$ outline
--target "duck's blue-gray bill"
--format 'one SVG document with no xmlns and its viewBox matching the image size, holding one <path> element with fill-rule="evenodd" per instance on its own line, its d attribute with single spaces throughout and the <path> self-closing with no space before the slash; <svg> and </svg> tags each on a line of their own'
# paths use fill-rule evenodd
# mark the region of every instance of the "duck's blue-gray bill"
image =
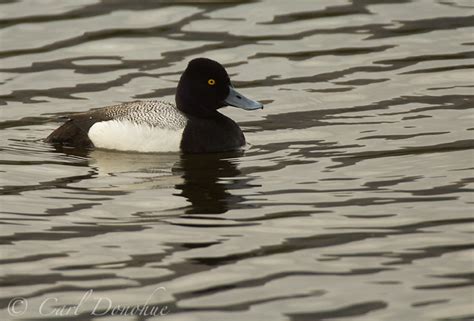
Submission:
<svg viewBox="0 0 474 321">
<path fill-rule="evenodd" d="M 250 110 L 263 109 L 263 104 L 245 97 L 234 89 L 233 87 L 229 86 L 229 94 L 225 100 L 223 101 L 230 106 L 241 108 L 246 110 Z"/>
</svg>

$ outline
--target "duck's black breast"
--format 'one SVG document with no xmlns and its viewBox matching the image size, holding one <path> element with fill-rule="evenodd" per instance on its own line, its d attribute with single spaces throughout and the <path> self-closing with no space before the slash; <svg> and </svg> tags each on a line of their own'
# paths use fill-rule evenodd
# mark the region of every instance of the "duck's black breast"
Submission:
<svg viewBox="0 0 474 321">
<path fill-rule="evenodd" d="M 245 145 L 245 138 L 239 126 L 231 119 L 219 113 L 218 113 L 216 117 L 208 118 L 200 118 L 192 116 L 188 116 L 188 121 L 183 132 L 183 136 L 180 145 L 180 149 L 185 152 L 191 153 L 214 152 L 220 152 L 231 151 L 239 149 Z"/>
</svg>

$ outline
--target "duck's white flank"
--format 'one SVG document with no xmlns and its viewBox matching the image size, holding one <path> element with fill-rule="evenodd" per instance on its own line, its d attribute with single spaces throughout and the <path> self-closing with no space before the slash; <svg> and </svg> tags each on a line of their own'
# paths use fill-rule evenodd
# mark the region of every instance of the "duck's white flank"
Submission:
<svg viewBox="0 0 474 321">
<path fill-rule="evenodd" d="M 158 127 L 154 127 L 147 124 L 139 124 L 126 120 L 112 120 L 95 123 L 89 130 L 88 135 L 95 147 L 109 149 L 125 151 L 152 152 L 172 152 L 179 151 L 180 144 L 184 128 L 172 129 L 167 129 Z"/>
</svg>

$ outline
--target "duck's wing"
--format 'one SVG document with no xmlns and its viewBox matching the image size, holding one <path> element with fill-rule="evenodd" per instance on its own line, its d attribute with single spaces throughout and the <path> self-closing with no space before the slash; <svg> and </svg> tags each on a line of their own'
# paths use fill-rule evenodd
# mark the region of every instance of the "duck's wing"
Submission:
<svg viewBox="0 0 474 321">
<path fill-rule="evenodd" d="M 187 120 L 186 116 L 177 109 L 175 105 L 169 102 L 152 100 L 148 101 L 140 101 L 128 103 L 125 111 L 119 106 L 112 106 L 107 108 L 107 115 L 113 115 L 113 119 L 121 121 L 128 121 L 137 125 L 147 125 L 151 127 L 157 127 L 162 129 L 177 130 L 185 127 Z"/>
<path fill-rule="evenodd" d="M 147 125 L 153 127 L 176 129 L 184 127 L 186 123 L 186 118 L 182 113 L 178 111 L 174 104 L 165 101 L 152 100 L 148 101 L 137 101 L 104 107 L 86 112 L 80 113 L 65 117 L 66 122 L 50 134 L 45 140 L 45 142 L 56 144 L 78 147 L 93 147 L 93 144 L 88 135 L 89 131 L 94 124 L 104 122 L 115 120 L 121 121 L 125 120 L 140 125 Z"/>
</svg>

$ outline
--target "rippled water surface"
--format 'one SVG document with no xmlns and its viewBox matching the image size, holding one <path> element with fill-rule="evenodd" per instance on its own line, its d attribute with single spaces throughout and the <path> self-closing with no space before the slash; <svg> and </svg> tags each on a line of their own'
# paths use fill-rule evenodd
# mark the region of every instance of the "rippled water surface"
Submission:
<svg viewBox="0 0 474 321">
<path fill-rule="evenodd" d="M 474 320 L 472 236 L 473 178 L 473 87 L 474 3 L 461 0 L 373 0 L 161 1 L 89 0 L 59 1 L 8 0 L 0 4 L 0 81 L 2 190 L 1 201 L 1 320 L 75 320 L 104 319 L 123 320 L 293 320 Z M 57 126 L 59 116 L 119 102 L 160 97 L 172 101 L 176 84 L 189 59 L 204 56 L 223 62 L 240 91 L 267 104 L 263 111 L 222 110 L 241 125 L 250 144 L 242 153 L 192 155 L 123 153 L 100 150 L 57 150 L 41 141 Z M 112 317 L 114 306 L 161 308 L 164 315 L 129 312 Z"/>
</svg>

